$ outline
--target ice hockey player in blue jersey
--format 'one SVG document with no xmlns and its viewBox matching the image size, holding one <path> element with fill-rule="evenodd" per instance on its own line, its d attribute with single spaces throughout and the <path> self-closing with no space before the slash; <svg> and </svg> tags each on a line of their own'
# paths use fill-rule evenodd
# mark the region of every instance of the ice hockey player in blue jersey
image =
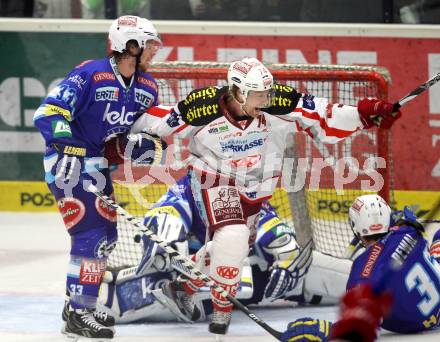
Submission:
<svg viewBox="0 0 440 342">
<path fill-rule="evenodd" d="M 110 197 L 113 191 L 108 164 L 103 155 L 105 144 L 112 146 L 108 150 L 112 158 L 133 158 L 150 165 L 161 158 L 162 145 L 160 140 L 143 133 L 134 136 L 127 134 L 135 120 L 148 108 L 158 103 L 158 86 L 152 76 L 146 72 L 152 59 L 162 44 L 161 38 L 149 20 L 133 16 L 122 16 L 114 21 L 109 29 L 110 56 L 102 59 L 86 61 L 74 68 L 46 97 L 34 115 L 34 123 L 43 135 L 46 145 L 44 160 L 45 179 L 56 200 L 71 240 L 70 259 L 67 276 L 66 290 L 68 296 L 62 317 L 66 324 L 63 331 L 73 338 L 113 338 L 114 319 L 95 310 L 98 292 L 106 266 L 106 260 L 117 242 L 116 213 L 86 189 L 90 182 Z M 126 146 L 130 153 L 124 153 Z"/>
<path fill-rule="evenodd" d="M 381 327 L 388 330 L 399 333 L 415 333 L 439 327 L 440 311 L 440 266 L 433 256 L 429 253 L 429 244 L 425 237 L 424 229 L 409 208 L 405 207 L 404 211 L 390 216 L 391 212 L 390 207 L 379 195 L 365 195 L 357 198 L 349 210 L 349 221 L 355 233 L 366 247 L 366 251 L 354 261 L 347 285 L 347 292 L 361 284 L 370 284 L 374 287 L 382 282 L 383 291 L 389 290 L 392 294 L 393 300 L 389 314 L 384 317 Z M 396 272 L 390 272 L 390 263 L 395 261 L 402 264 Z M 383 278 L 386 273 L 390 274 L 384 281 Z"/>
<path fill-rule="evenodd" d="M 365 195 L 357 198 L 349 210 L 349 221 L 355 234 L 367 249 L 354 260 L 347 286 L 347 293 L 342 297 L 340 319 L 333 325 L 330 333 L 324 335 L 321 320 L 306 319 L 302 322 L 291 322 L 282 337 L 282 342 L 297 341 L 311 341 L 319 337 L 324 342 L 331 337 L 337 340 L 372 342 L 376 340 L 379 327 L 398 333 L 415 333 L 438 328 L 440 316 L 440 267 L 437 261 L 440 241 L 440 229 L 435 234 L 430 247 L 426 239 L 423 226 L 418 222 L 413 212 L 406 206 L 403 211 L 393 212 L 385 201 L 379 195 Z"/>
</svg>

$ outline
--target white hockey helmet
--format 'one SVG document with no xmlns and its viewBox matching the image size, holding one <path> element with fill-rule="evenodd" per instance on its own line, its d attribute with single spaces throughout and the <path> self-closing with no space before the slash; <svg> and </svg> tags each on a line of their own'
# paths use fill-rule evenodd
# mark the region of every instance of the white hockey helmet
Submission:
<svg viewBox="0 0 440 342">
<path fill-rule="evenodd" d="M 146 42 L 152 40 L 162 45 L 162 41 L 157 31 L 153 25 L 152 22 L 147 19 L 135 16 L 125 15 L 114 20 L 109 30 L 110 50 L 120 52 L 126 51 L 126 45 L 129 40 L 136 40 L 140 48 L 144 48 L 146 46 Z"/>
<path fill-rule="evenodd" d="M 364 237 L 388 232 L 390 224 L 391 209 L 384 199 L 378 195 L 364 195 L 357 198 L 349 209 L 349 222 L 355 234 L 359 237 Z"/>
<path fill-rule="evenodd" d="M 237 61 L 232 62 L 228 70 L 228 84 L 230 88 L 234 85 L 240 88 L 241 94 L 246 101 L 249 91 L 263 91 L 272 89 L 273 85 L 273 77 L 270 71 L 258 60 L 255 58 L 247 57 Z"/>
</svg>

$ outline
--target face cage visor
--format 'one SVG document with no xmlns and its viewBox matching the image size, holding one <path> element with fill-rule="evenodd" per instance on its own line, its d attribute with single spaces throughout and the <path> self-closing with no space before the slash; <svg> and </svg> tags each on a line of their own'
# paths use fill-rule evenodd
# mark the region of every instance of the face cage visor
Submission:
<svg viewBox="0 0 440 342">
<path fill-rule="evenodd" d="M 269 88 L 266 98 L 266 102 L 262 104 L 260 104 L 255 108 L 267 108 L 271 106 L 272 106 L 272 102 L 275 96 L 275 91 L 272 87 L 270 90 Z M 245 103 L 247 102 L 250 96 L 257 97 L 258 99 L 260 93 L 266 92 L 268 90 L 258 91 L 252 90 L 248 90 L 247 94 L 243 92 L 242 93 L 242 94 L 245 99 Z"/>
</svg>

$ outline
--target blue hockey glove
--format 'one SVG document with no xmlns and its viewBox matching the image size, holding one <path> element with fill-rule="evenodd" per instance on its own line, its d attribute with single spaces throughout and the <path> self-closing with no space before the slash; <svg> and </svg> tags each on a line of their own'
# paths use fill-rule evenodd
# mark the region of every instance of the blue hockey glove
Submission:
<svg viewBox="0 0 440 342">
<path fill-rule="evenodd" d="M 163 152 L 167 147 L 166 142 L 157 137 L 156 137 L 143 132 L 135 134 L 126 134 L 120 135 L 106 143 L 104 154 L 110 165 L 121 164 L 126 160 L 131 160 L 136 166 L 143 166 L 156 165 L 161 163 L 164 155 Z"/>
<path fill-rule="evenodd" d="M 288 252 L 288 258 L 278 262 L 272 269 L 269 281 L 266 287 L 264 297 L 272 301 L 284 297 L 286 293 L 291 291 L 297 287 L 299 287 L 298 291 L 302 293 L 302 284 L 312 261 L 312 240 L 302 249 L 293 249 Z"/>
<path fill-rule="evenodd" d="M 163 155 L 163 150 L 167 149 L 167 144 L 158 137 L 155 137 L 146 133 L 139 133 L 135 134 L 129 134 L 125 136 L 124 141 L 125 148 L 124 155 L 130 157 L 134 164 L 140 166 L 156 165 L 161 163 Z"/>
<path fill-rule="evenodd" d="M 274 300 L 283 297 L 284 294 L 293 288 L 294 279 L 288 270 L 277 267 L 272 269 L 269 281 L 265 289 L 265 297 Z"/>
<path fill-rule="evenodd" d="M 390 226 L 400 225 L 405 224 L 413 226 L 415 228 L 419 231 L 423 233 L 425 230 L 422 224 L 417 220 L 417 216 L 411 208 L 407 206 L 405 206 L 403 210 L 404 211 L 398 211 L 398 210 L 391 213 Z"/>
<path fill-rule="evenodd" d="M 435 233 L 433 237 L 431 245 L 429 251 L 431 256 L 435 258 L 439 264 L 440 262 L 440 229 L 438 229 Z"/>
<path fill-rule="evenodd" d="M 332 322 L 325 320 L 315 319 L 307 317 L 297 319 L 297 320 L 288 324 L 287 329 L 281 336 L 281 342 L 298 342 L 315 341 L 319 341 L 324 342 L 329 341 L 330 334 L 332 326 Z"/>
<path fill-rule="evenodd" d="M 406 206 L 405 206 L 403 210 L 397 210 L 393 212 L 392 212 L 391 216 L 390 225 L 392 226 L 396 225 L 399 221 L 405 221 L 414 223 L 418 223 L 416 214 L 414 212 L 410 207 Z"/>
</svg>

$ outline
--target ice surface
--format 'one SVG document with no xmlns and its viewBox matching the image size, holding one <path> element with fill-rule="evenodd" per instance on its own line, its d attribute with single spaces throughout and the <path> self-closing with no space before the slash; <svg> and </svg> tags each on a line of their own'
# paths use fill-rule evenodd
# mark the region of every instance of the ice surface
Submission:
<svg viewBox="0 0 440 342">
<path fill-rule="evenodd" d="M 64 285 L 68 259 L 69 239 L 58 214 L 32 214 L 0 213 L 0 342 L 44 342 L 67 341 L 60 333 L 61 323 L 61 312 L 64 300 Z M 139 341 L 158 342 L 213 342 L 215 338 L 207 332 L 207 323 L 188 324 L 174 323 L 161 324 L 137 324 L 121 325 L 116 327 L 117 334 L 114 341 L 135 342 Z M 288 322 L 304 316 L 334 320 L 337 314 L 336 307 L 294 307 L 284 304 L 273 307 L 253 308 L 251 309 L 277 330 L 283 330 Z M 277 341 L 243 314 L 237 311 L 233 316 L 230 332 L 223 340 L 224 342 L 267 341 Z M 420 335 L 397 335 L 386 333 L 380 339 L 386 341 L 440 341 L 440 332 Z"/>
</svg>

